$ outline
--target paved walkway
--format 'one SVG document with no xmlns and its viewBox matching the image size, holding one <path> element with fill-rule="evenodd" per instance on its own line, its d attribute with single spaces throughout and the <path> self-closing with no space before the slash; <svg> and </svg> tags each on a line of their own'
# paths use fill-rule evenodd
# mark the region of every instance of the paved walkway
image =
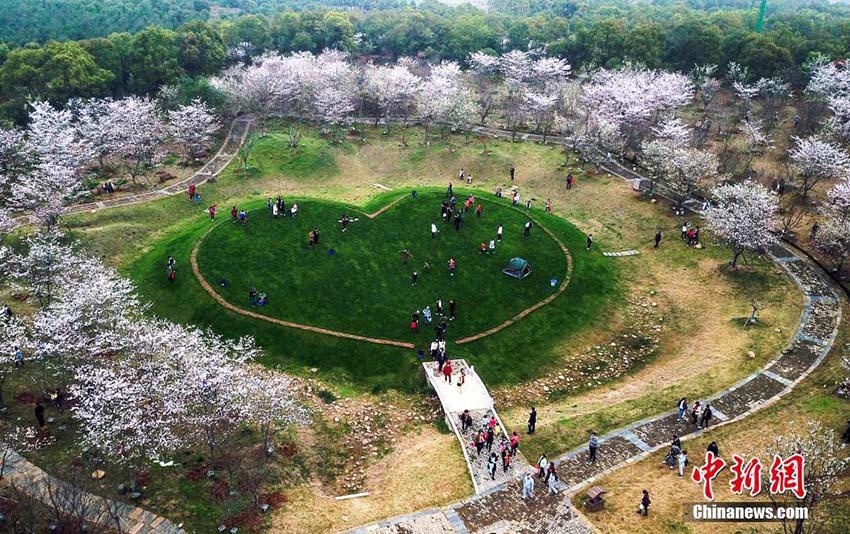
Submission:
<svg viewBox="0 0 850 534">
<path fill-rule="evenodd" d="M 495 476 L 491 477 L 487 471 L 488 460 L 490 452 L 499 453 L 500 438 L 509 435 L 494 407 L 494 402 L 482 380 L 471 366 L 464 359 L 452 359 L 453 379 L 451 383 L 445 380 L 442 374 L 437 373 L 437 362 L 423 362 L 423 370 L 430 386 L 438 396 L 446 416 L 447 423 L 458 439 L 473 483 L 475 493 L 479 494 L 493 487 L 514 479 L 528 470 L 528 464 L 520 450 L 512 460 L 508 468 L 504 469 L 500 456 Z M 495 416 L 498 423 L 498 435 L 489 451 L 486 446 L 479 455 L 475 447 L 471 445 L 479 430 L 483 428 L 482 419 L 491 415 Z M 474 424 L 463 431 L 460 418 L 464 410 L 469 410 Z M 466 377 L 463 387 L 459 388 L 457 383 L 461 370 L 465 371 Z"/>
<path fill-rule="evenodd" d="M 130 534 L 184 534 L 184 530 L 168 520 L 137 507 L 106 499 L 80 490 L 48 474 L 16 453 L 10 453 L 7 458 L 3 477 L 9 482 L 14 483 L 19 490 L 44 503 L 52 503 L 72 518 L 83 518 L 91 524 L 98 525 Z"/>
</svg>

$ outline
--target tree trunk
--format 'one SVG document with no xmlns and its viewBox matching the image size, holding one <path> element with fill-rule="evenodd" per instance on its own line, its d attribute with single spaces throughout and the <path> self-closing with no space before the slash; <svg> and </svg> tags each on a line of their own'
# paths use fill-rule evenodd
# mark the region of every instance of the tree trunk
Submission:
<svg viewBox="0 0 850 534">
<path fill-rule="evenodd" d="M 740 256 L 743 252 L 743 250 L 739 250 L 735 249 L 734 254 L 731 262 L 731 266 L 736 269 L 737 267 L 737 262 Z"/>
</svg>

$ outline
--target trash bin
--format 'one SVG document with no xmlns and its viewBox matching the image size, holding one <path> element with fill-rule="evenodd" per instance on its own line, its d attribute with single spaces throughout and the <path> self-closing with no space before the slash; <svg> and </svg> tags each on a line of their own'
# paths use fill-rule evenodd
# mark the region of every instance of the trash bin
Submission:
<svg viewBox="0 0 850 534">
<path fill-rule="evenodd" d="M 585 502 L 585 509 L 589 512 L 596 512 L 604 509 L 605 501 L 602 495 L 608 492 L 605 489 L 599 486 L 594 486 L 587 493 L 587 498 Z"/>
</svg>

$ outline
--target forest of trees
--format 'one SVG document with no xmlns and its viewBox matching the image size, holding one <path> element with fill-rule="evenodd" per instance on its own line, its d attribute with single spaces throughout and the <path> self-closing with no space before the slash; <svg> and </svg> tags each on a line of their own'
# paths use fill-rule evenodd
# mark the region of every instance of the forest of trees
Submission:
<svg viewBox="0 0 850 534">
<path fill-rule="evenodd" d="M 763 33 L 755 33 L 758 1 L 742 0 L 647 1 L 491 0 L 489 12 L 469 6 L 451 7 L 432 1 L 417 2 L 414 10 L 406 0 L 139 0 L 0 0 L 0 115 L 20 123 L 26 116 L 25 101 L 40 97 L 59 104 L 71 97 L 117 96 L 154 93 L 161 85 L 178 85 L 186 102 L 197 96 L 215 99 L 201 77 L 218 72 L 235 57 L 227 52 L 239 47 L 241 60 L 271 49 L 283 53 L 334 48 L 379 61 L 405 56 L 464 61 L 471 52 L 482 50 L 493 52 L 544 46 L 549 55 L 568 59 L 576 72 L 596 67 L 614 68 L 633 61 L 650 67 L 688 71 L 696 64 L 726 65 L 732 60 L 748 68 L 753 77 L 782 77 L 799 88 L 805 81 L 804 64 L 816 54 L 843 59 L 850 44 L 850 10 L 847 5 L 799 0 L 771 3 Z"/>
</svg>

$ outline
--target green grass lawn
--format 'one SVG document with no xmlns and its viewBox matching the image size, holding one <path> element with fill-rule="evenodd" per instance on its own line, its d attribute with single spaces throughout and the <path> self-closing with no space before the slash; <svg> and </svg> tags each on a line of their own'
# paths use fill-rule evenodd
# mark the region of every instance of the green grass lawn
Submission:
<svg viewBox="0 0 850 534">
<path fill-rule="evenodd" d="M 409 313 L 442 297 L 446 306 L 453 293 L 447 289 L 457 287 L 459 318 L 448 334 L 479 332 L 552 293 L 549 278 L 563 278 L 566 260 L 554 241 L 536 227 L 527 243 L 522 237 L 522 226 L 527 214 L 491 197 L 479 222 L 468 218 L 458 236 L 453 227 L 443 226 L 437 243 L 430 245 L 429 212 L 441 217 L 436 190 L 421 190 L 417 200 L 409 199 L 373 220 L 353 223 L 346 235 L 370 247 L 361 254 L 358 278 L 342 283 L 339 275 L 345 272 L 349 254 L 355 254 L 335 223 L 343 206 L 297 198 L 304 219 L 277 221 L 264 212 L 264 198 L 247 206 L 255 209 L 245 229 L 226 221 L 207 238 L 222 236 L 202 246 L 199 262 L 206 276 L 215 284 L 223 277 L 228 278 L 233 301 L 247 307 L 247 287 L 255 282 L 238 268 L 250 258 L 252 278 L 273 281 L 256 287 L 270 296 L 270 313 L 306 321 L 313 317 L 323 326 L 337 326 L 347 331 L 409 339 Z M 209 229 L 210 219 L 199 211 L 193 220 L 157 242 L 131 264 L 128 271 L 157 314 L 181 322 L 207 327 L 227 336 L 253 335 L 266 352 L 264 364 L 303 374 L 313 367 L 329 382 L 359 390 L 388 390 L 415 391 L 424 387 L 414 350 L 386 347 L 288 328 L 228 312 L 207 295 L 190 271 L 188 259 L 195 244 Z M 493 335 L 465 345 L 450 344 L 449 356 L 470 360 L 489 385 L 511 384 L 539 376 L 558 364 L 558 345 L 590 327 L 607 328 L 598 318 L 611 306 L 617 306 L 620 293 L 615 263 L 595 251 L 584 251 L 585 236 L 564 220 L 535 208 L 530 216 L 555 234 L 572 253 L 575 268 L 568 288 L 560 297 L 513 325 Z M 458 274 L 452 279 L 448 277 L 444 258 L 433 261 L 430 275 L 421 274 L 419 287 L 410 287 L 409 271 L 403 266 L 399 252 L 404 245 L 396 230 L 402 228 L 438 257 L 457 249 Z M 514 251 L 539 265 L 536 272 L 524 281 L 512 280 L 499 272 Z M 487 217 L 506 217 L 504 248 L 491 257 L 479 257 L 477 250 L 483 237 L 493 235 L 498 224 Z M 322 243 L 340 249 L 339 256 L 306 248 L 307 231 L 312 225 L 311 209 L 326 228 Z M 359 210 L 374 212 L 403 191 L 377 196 Z M 178 260 L 178 277 L 172 285 L 165 278 L 164 264 L 169 254 Z M 431 338 L 428 332 L 420 332 L 416 346 L 424 348 Z M 502 299 L 509 301 L 492 310 L 475 304 L 476 299 L 488 307 Z M 300 282 L 296 275 L 307 267 L 315 271 Z M 245 233 L 261 241 L 246 247 Z M 380 279 L 370 280 L 369 272 L 383 272 Z M 410 246 L 415 261 L 421 261 L 416 247 Z M 296 302 L 300 309 L 293 313 L 287 302 Z M 274 300 L 283 305 L 272 309 Z"/>
<path fill-rule="evenodd" d="M 522 231 L 529 215 L 507 205 L 477 198 L 483 209 L 481 217 L 474 215 L 474 206 L 465 215 L 459 231 L 441 217 L 440 204 L 445 195 L 428 191 L 415 197 L 407 195 L 374 220 L 349 206 L 321 201 L 299 201 L 299 216 L 275 219 L 267 208 L 250 211 L 247 225 L 222 220 L 203 240 L 198 256 L 199 267 L 209 283 L 231 303 L 244 308 L 250 307 L 248 292 L 252 287 L 270 297 L 266 305 L 255 310 L 273 317 L 354 334 L 422 343 L 432 334 L 437 316 L 429 326 L 423 317 L 420 332 L 410 331 L 411 314 L 428 306 L 435 311 L 437 298 L 442 300 L 445 313 L 452 298 L 460 311 L 448 330 L 448 340 L 469 336 L 497 325 L 558 291 L 558 284 L 553 287 L 549 280 L 563 281 L 567 275 L 567 259 L 554 239 L 535 226 L 526 239 Z M 534 272 L 521 281 L 507 276 L 501 271 L 514 256 L 527 259 Z M 504 235 L 492 254 L 481 254 L 480 245 L 496 239 L 497 226 L 504 226 Z M 311 228 L 320 229 L 319 246 L 310 248 L 307 237 Z M 343 212 L 356 219 L 344 233 L 338 221 Z M 406 266 L 399 251 L 408 248 L 412 256 Z M 447 264 L 449 257 L 457 262 L 454 276 L 448 272 Z M 439 229 L 436 237 L 431 237 L 431 222 Z M 417 285 L 412 285 L 412 272 L 418 273 Z"/>
</svg>

